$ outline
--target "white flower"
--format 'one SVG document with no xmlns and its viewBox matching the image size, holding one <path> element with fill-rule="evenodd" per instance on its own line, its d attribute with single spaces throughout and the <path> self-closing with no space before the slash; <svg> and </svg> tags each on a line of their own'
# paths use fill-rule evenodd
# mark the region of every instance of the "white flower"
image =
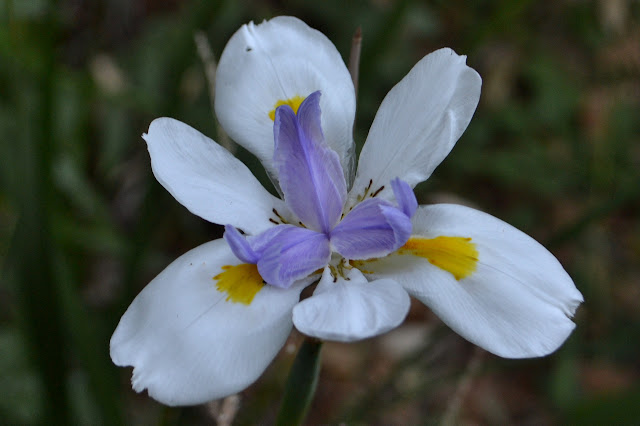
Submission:
<svg viewBox="0 0 640 426">
<path fill-rule="evenodd" d="M 411 187 L 428 178 L 465 130 L 478 104 L 481 77 L 449 48 L 426 55 L 384 99 L 371 128 L 352 179 L 355 96 L 350 76 L 336 49 L 326 37 L 294 17 L 278 17 L 257 26 L 251 23 L 242 27 L 229 42 L 220 59 L 216 84 L 215 113 L 230 136 L 258 157 L 283 192 L 283 200 L 269 194 L 242 163 L 213 141 L 185 124 L 169 118 L 155 119 L 145 136 L 156 178 L 183 206 L 210 222 L 227 225 L 225 237 L 191 250 L 172 263 L 139 294 L 123 316 L 111 340 L 111 357 L 117 366 L 134 366 L 132 384 L 136 391 L 147 389 L 152 397 L 168 405 L 197 404 L 241 391 L 257 379 L 281 348 L 294 325 L 305 334 L 323 339 L 353 341 L 381 334 L 401 324 L 408 310 L 410 294 L 426 304 L 451 328 L 470 341 L 497 355 L 514 358 L 543 356 L 556 350 L 576 326 L 570 319 L 583 298 L 555 257 L 530 237 L 490 215 L 459 205 L 416 206 Z M 319 279 L 313 296 L 299 303 L 301 289 Z"/>
</svg>

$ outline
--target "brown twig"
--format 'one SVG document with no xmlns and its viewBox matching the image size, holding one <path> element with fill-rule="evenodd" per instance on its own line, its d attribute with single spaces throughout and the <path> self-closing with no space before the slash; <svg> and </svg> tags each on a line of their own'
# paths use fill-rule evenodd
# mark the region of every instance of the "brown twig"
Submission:
<svg viewBox="0 0 640 426">
<path fill-rule="evenodd" d="M 463 374 L 460 378 L 455 392 L 448 405 L 440 424 L 443 426 L 452 426 L 458 423 L 458 418 L 465 399 L 471 387 L 473 381 L 479 370 L 486 353 L 483 349 L 476 347 L 472 356 L 468 363 L 466 368 Z"/>
<path fill-rule="evenodd" d="M 206 404 L 209 414 L 215 419 L 217 426 L 231 426 L 240 406 L 240 396 L 236 394 L 227 397 L 221 400 L 215 400 Z"/>
</svg>

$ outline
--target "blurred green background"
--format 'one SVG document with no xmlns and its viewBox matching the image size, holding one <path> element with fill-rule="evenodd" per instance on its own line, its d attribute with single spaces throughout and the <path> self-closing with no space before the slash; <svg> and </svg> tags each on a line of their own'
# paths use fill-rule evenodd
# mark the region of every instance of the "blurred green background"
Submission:
<svg viewBox="0 0 640 426">
<path fill-rule="evenodd" d="M 280 356 L 259 381 L 234 400 L 200 407 L 168 409 L 129 389 L 130 370 L 111 365 L 107 343 L 122 313 L 144 285 L 181 253 L 221 235 L 221 229 L 190 214 L 154 180 L 142 135 L 156 116 L 172 116 L 216 139 L 219 134 L 212 113 L 205 68 L 194 43 L 194 34 L 202 30 L 217 58 L 231 35 L 242 24 L 284 14 L 295 15 L 329 36 L 346 60 L 354 31 L 361 25 L 363 37 L 355 139 L 360 147 L 384 94 L 424 55 L 444 45 L 469 56 L 467 62 L 483 76 L 483 92 L 478 109 L 466 133 L 430 180 L 416 188 L 420 203 L 451 201 L 472 205 L 507 221 L 543 242 L 561 261 L 587 299 L 576 315 L 577 330 L 556 354 L 537 360 L 504 360 L 482 352 L 448 330 L 427 309 L 416 303 L 403 327 L 381 338 L 350 345 L 326 344 L 317 397 L 310 412 L 309 423 L 388 424 L 633 424 L 640 422 L 640 119 L 640 2 L 633 0 L 561 1 L 499 0 L 464 1 L 357 0 L 297 1 L 67 0 L 0 0 L 0 254 L 0 424 L 211 424 L 230 413 L 237 424 L 272 423 L 279 404 L 284 381 L 301 337 L 294 333 Z M 261 177 L 264 173 L 254 159 L 241 150 L 238 155 Z"/>
</svg>

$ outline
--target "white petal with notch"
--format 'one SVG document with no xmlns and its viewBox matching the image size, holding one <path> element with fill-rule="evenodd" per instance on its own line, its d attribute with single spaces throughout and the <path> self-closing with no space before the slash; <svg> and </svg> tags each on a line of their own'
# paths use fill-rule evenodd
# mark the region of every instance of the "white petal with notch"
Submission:
<svg viewBox="0 0 640 426">
<path fill-rule="evenodd" d="M 221 273 L 223 265 L 235 265 L 239 262 L 231 252 L 224 240 L 220 239 L 202 245 L 188 252 L 173 262 L 138 295 L 124 314 L 111 339 L 110 346 L 111 357 L 116 366 L 134 366 L 132 382 L 135 391 L 148 390 L 150 396 L 166 405 L 195 405 L 242 391 L 259 377 L 286 341 L 292 327 L 291 312 L 298 299 L 303 285 L 297 285 L 285 290 L 266 285 L 257 292 L 249 304 L 227 300 L 229 296 L 228 292 L 218 290 L 214 277 Z"/>
<path fill-rule="evenodd" d="M 462 244 L 439 244 L 438 250 L 432 250 L 430 259 L 406 253 L 367 263 L 363 268 L 377 278 L 396 280 L 413 296 L 425 303 L 447 324 L 464 338 L 493 353 L 508 358 L 520 358 L 544 356 L 556 350 L 567 338 L 575 327 L 571 319 L 583 298 L 571 279 L 555 257 L 535 240 L 508 224 L 488 214 L 464 206 L 442 205 L 420 206 L 413 219 L 413 238 L 462 237 L 471 239 Z M 473 247 L 475 262 L 464 264 L 458 262 L 465 253 L 456 252 L 456 248 Z M 451 271 L 460 270 L 461 266 L 467 269 L 465 276 L 456 278 Z"/>
</svg>

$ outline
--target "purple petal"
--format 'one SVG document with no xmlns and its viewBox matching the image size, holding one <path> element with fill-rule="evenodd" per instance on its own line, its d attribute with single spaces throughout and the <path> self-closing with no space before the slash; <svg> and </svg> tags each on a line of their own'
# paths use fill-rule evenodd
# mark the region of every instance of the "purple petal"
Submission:
<svg viewBox="0 0 640 426">
<path fill-rule="evenodd" d="M 319 105 L 321 94 L 319 90 L 309 95 L 300 106 L 297 115 L 298 122 L 303 133 L 309 140 L 318 145 L 329 146 L 325 142 L 321 124 L 321 110 Z"/>
<path fill-rule="evenodd" d="M 357 205 L 331 233 L 331 244 L 336 251 L 346 258 L 351 259 L 366 259 L 385 256 L 399 248 L 406 243 L 411 234 L 412 227 L 410 218 L 402 211 L 386 201 L 379 199 L 369 199 Z"/>
<path fill-rule="evenodd" d="M 257 253 L 258 257 L 262 257 L 262 255 L 273 239 L 279 234 L 287 229 L 289 225 L 284 226 L 280 225 L 271 228 L 257 235 L 246 237 L 253 250 Z"/>
<path fill-rule="evenodd" d="M 252 248 L 250 244 L 245 237 L 236 228 L 231 225 L 225 225 L 225 232 L 223 236 L 229 246 L 236 257 L 245 263 L 254 264 L 258 263 L 259 255 Z"/>
<path fill-rule="evenodd" d="M 414 194 L 413 190 L 409 184 L 398 178 L 391 180 L 391 184 L 395 197 L 400 209 L 404 212 L 404 214 L 411 218 L 417 209 L 418 205 L 417 200 Z"/>
<path fill-rule="evenodd" d="M 286 202 L 292 212 L 309 228 L 321 232 L 328 233 L 340 219 L 346 195 L 346 184 L 339 158 L 336 152 L 329 148 L 324 139 L 321 127 L 321 113 L 319 105 L 320 92 L 314 92 L 300 105 L 297 116 L 289 106 L 283 105 L 276 110 L 274 129 L 275 146 L 274 155 L 274 164 L 279 173 L 280 185 Z"/>
<path fill-rule="evenodd" d="M 289 225 L 279 225 L 280 230 L 275 235 L 265 246 L 261 257 L 257 264 L 260 275 L 268 283 L 277 287 L 288 288 L 297 280 L 305 277 L 317 270 L 323 268 L 327 265 L 331 255 L 329 241 L 326 235 L 312 230 Z"/>
</svg>

